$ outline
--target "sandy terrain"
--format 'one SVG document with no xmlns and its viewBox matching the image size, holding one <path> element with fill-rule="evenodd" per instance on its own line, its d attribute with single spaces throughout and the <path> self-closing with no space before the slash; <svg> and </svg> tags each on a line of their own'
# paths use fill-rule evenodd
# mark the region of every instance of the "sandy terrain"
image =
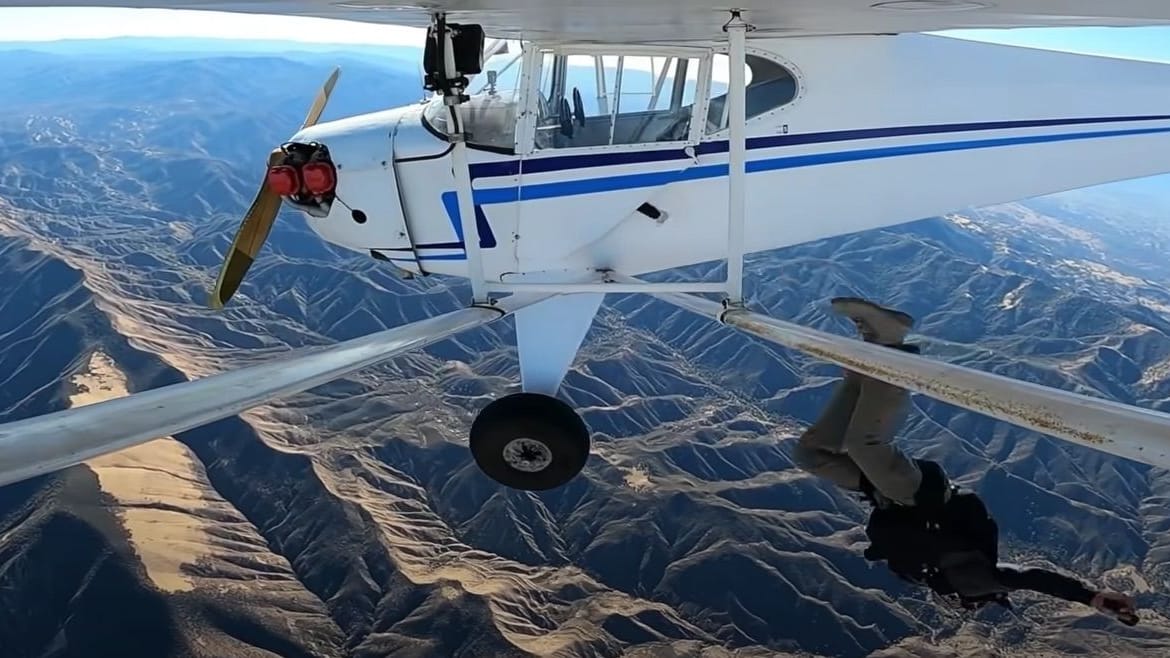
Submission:
<svg viewBox="0 0 1170 658">
<path fill-rule="evenodd" d="M 202 469 L 186 447 L 171 438 L 163 438 L 86 462 L 99 478 L 101 489 L 117 500 L 118 511 L 135 550 L 141 559 L 152 582 L 161 590 L 173 592 L 193 589 L 193 581 L 182 572 L 182 564 L 191 562 L 200 552 L 204 535 L 203 522 L 193 514 L 162 508 L 172 506 L 182 509 L 201 508 L 206 486 Z M 79 391 L 69 398 L 73 408 L 128 395 L 125 377 L 104 354 L 97 352 L 91 356 L 87 371 L 76 375 L 72 381 Z"/>
</svg>

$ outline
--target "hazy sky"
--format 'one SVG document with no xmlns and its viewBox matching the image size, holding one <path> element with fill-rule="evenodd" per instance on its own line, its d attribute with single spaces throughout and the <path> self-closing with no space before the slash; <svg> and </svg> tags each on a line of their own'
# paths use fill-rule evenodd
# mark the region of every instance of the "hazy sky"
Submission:
<svg viewBox="0 0 1170 658">
<path fill-rule="evenodd" d="M 325 43 L 398 44 L 421 44 L 421 33 L 418 29 L 318 19 L 150 9 L 64 8 L 2 8 L 0 12 L 0 41 L 41 41 L 61 39 L 131 36 L 247 38 L 294 38 L 298 41 Z M 1068 28 L 974 31 L 951 34 L 976 39 L 1095 54 L 1170 62 L 1170 27 L 1145 28 Z"/>
<path fill-rule="evenodd" d="M 0 41 L 45 41 L 63 39 L 116 37 L 121 36 L 210 37 L 241 39 L 268 38 L 320 43 L 399 44 L 422 44 L 422 30 L 412 28 L 310 18 L 154 9 L 73 8 L 0 8 Z"/>
</svg>

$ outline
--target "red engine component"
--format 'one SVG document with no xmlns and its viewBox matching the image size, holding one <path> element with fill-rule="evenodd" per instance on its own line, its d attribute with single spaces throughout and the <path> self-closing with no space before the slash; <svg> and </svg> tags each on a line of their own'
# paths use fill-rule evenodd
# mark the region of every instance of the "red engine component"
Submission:
<svg viewBox="0 0 1170 658">
<path fill-rule="evenodd" d="M 301 185 L 301 180 L 296 168 L 288 165 L 277 165 L 269 168 L 266 179 L 267 184 L 272 191 L 281 196 L 294 196 L 300 191 Z"/>
<path fill-rule="evenodd" d="M 337 183 L 335 168 L 329 163 L 322 161 L 315 161 L 304 164 L 301 171 L 305 189 L 313 196 L 324 196 L 335 191 Z"/>
</svg>

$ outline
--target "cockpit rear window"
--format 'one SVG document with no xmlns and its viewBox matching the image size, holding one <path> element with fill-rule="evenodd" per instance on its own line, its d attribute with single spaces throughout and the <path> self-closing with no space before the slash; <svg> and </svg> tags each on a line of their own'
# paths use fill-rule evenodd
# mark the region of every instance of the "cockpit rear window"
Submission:
<svg viewBox="0 0 1170 658">
<path fill-rule="evenodd" d="M 786 105 L 796 98 L 798 90 L 797 80 L 790 71 L 778 63 L 760 56 L 748 53 L 746 57 L 746 81 L 745 110 L 746 118 L 750 119 Z M 728 128 L 727 99 L 729 72 L 729 57 L 725 54 L 716 54 L 712 63 L 711 98 L 709 102 L 707 117 L 707 134 L 717 132 Z"/>
</svg>

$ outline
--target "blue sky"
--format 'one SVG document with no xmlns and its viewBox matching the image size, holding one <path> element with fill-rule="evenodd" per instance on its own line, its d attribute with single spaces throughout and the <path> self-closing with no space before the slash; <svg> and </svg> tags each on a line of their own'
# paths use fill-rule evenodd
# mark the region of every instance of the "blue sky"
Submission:
<svg viewBox="0 0 1170 658">
<path fill-rule="evenodd" d="M 121 36 L 198 37 L 254 39 L 276 34 L 284 35 L 295 34 L 298 41 L 321 43 L 349 43 L 395 45 L 414 45 L 422 43 L 418 29 L 307 18 L 263 16 L 168 10 L 89 8 L 1 8 L 0 13 L 0 41 L 43 41 L 84 38 L 104 38 Z M 1101 55 L 1170 62 L 1170 27 L 1143 28 L 1065 28 L 969 31 L 950 33 L 966 38 Z"/>
<path fill-rule="evenodd" d="M 972 30 L 951 32 L 953 36 L 1017 45 L 1133 59 L 1138 59 L 1170 63 L 1170 27 L 1143 27 L 1139 28 L 1060 28 L 997 30 Z"/>
</svg>

